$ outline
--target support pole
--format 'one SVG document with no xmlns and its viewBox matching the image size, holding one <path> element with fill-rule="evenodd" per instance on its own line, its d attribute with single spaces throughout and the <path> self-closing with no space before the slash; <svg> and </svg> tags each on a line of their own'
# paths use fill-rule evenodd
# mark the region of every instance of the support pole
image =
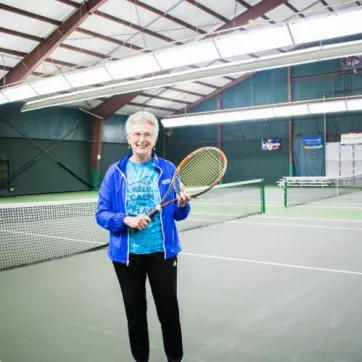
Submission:
<svg viewBox="0 0 362 362">
<path fill-rule="evenodd" d="M 289 142 L 289 176 L 293 176 L 293 130 L 292 117 L 290 117 L 288 123 L 288 128 L 289 138 L 288 136 Z M 288 94 L 288 102 L 292 102 L 293 99 L 292 94 L 292 84 L 291 71 L 291 67 L 287 67 L 287 74 Z"/>
<path fill-rule="evenodd" d="M 93 190 L 98 190 L 100 186 L 101 180 L 100 166 L 101 164 L 101 156 L 102 136 L 102 132 L 103 120 L 93 116 L 92 121 L 92 133 L 91 156 L 91 182 Z"/>
</svg>

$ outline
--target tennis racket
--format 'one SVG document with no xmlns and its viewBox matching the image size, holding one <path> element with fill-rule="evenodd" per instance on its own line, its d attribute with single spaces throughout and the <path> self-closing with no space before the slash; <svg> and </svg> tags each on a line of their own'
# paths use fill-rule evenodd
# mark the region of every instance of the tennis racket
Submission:
<svg viewBox="0 0 362 362">
<path fill-rule="evenodd" d="M 177 198 L 167 200 L 172 190 L 179 194 L 184 191 L 186 191 L 190 195 L 192 200 L 212 189 L 221 180 L 225 173 L 227 168 L 227 159 L 224 153 L 216 147 L 204 147 L 194 151 L 184 158 L 177 167 L 170 184 L 169 188 L 159 204 L 146 215 L 152 218 L 165 207 L 178 201 Z"/>
</svg>

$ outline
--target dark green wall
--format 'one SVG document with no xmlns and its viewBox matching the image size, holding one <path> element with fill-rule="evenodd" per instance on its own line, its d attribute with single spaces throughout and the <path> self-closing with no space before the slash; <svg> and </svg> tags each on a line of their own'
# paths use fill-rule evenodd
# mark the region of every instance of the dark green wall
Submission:
<svg viewBox="0 0 362 362">
<path fill-rule="evenodd" d="M 18 195 L 44 193 L 89 190 L 89 188 L 46 154 L 41 156 L 42 151 L 37 148 L 27 139 L 6 138 L 0 138 L 0 152 L 5 155 L 9 161 L 11 175 L 18 170 L 23 170 L 12 180 L 12 185 L 19 188 L 13 195 Z M 63 141 L 50 151 L 49 154 L 58 161 L 73 172 L 84 181 L 89 183 L 89 165 L 90 143 L 78 141 Z M 57 141 L 49 140 L 35 140 L 36 143 L 44 149 L 51 147 Z M 36 161 L 35 159 L 40 156 Z"/>
<path fill-rule="evenodd" d="M 89 190 L 89 182 L 90 164 L 89 160 L 90 150 L 91 126 L 89 116 L 83 112 L 69 107 L 61 107 L 47 108 L 32 112 L 20 113 L 20 103 L 6 104 L 0 108 L 0 154 L 9 161 L 10 175 L 15 176 L 10 185 L 18 187 L 12 196 L 28 194 L 74 191 Z M 0 189 L 0 195 L 9 196 L 6 189 Z"/>
<path fill-rule="evenodd" d="M 175 128 L 166 137 L 161 129 L 156 151 L 162 157 L 165 149 L 167 158 L 176 164 L 186 155 L 196 148 L 206 145 L 219 147 L 219 141 L 229 160 L 229 167 L 224 181 L 229 182 L 264 177 L 267 183 L 273 183 L 280 177 L 288 174 L 289 154 L 288 119 L 270 121 L 240 122 L 225 124 L 220 128 L 216 125 L 196 127 Z M 29 137 L 46 148 L 58 141 L 71 130 L 78 127 L 51 151 L 51 155 L 57 158 L 86 182 L 90 182 L 91 116 L 72 107 L 53 107 L 25 113 L 20 113 L 20 103 L 0 106 L 0 118 L 9 122 L 11 126 L 0 121 L 0 154 L 5 155 L 10 162 L 11 172 L 15 172 L 39 155 L 39 151 L 25 136 Z M 362 94 L 362 74 L 350 74 L 314 77 L 329 72 L 337 72 L 341 70 L 339 59 L 291 67 L 293 101 L 356 94 Z M 276 103 L 287 101 L 287 69 L 276 69 L 257 73 L 253 77 L 222 92 L 219 100 L 223 109 Z M 89 189 L 88 187 L 68 173 L 45 154 L 15 180 L 19 187 L 17 194 L 25 194 Z M 124 126 L 127 116 L 115 115 L 104 121 L 102 134 L 101 173 L 102 177 L 110 165 L 120 159 L 128 150 Z M 337 140 L 341 132 L 362 131 L 362 112 L 352 114 L 328 115 L 326 119 L 327 123 L 327 140 Z M 305 135 L 324 133 L 324 117 L 320 116 L 292 118 L 293 138 L 297 139 Z M 261 151 L 261 138 L 281 137 L 282 150 L 269 152 Z M 215 96 L 189 110 L 190 113 L 217 110 L 219 99 Z"/>
<path fill-rule="evenodd" d="M 229 160 L 228 171 L 224 181 L 229 182 L 263 177 L 267 183 L 273 184 L 282 176 L 288 175 L 289 169 L 289 134 L 288 119 L 227 123 L 222 125 L 221 140 L 221 146 Z M 291 68 L 292 84 L 292 100 L 296 101 L 356 94 L 362 94 L 362 74 L 338 74 L 326 76 L 325 73 L 333 73 L 341 71 L 340 60 L 334 60 L 296 66 Z M 253 77 L 222 92 L 221 97 L 221 108 L 226 109 L 287 102 L 288 98 L 287 69 L 275 69 L 256 73 Z M 167 138 L 167 157 L 175 163 L 192 150 L 203 145 L 219 145 L 218 125 L 173 128 L 173 135 Z M 337 140 L 341 132 L 351 132 L 362 131 L 362 112 L 355 113 L 326 115 L 327 140 Z M 322 115 L 307 117 L 297 117 L 292 119 L 292 137 L 297 140 L 304 135 L 324 134 L 324 119 Z M 271 152 L 261 151 L 261 138 L 281 137 L 281 150 Z M 187 112 L 192 113 L 216 110 L 218 104 L 216 95 L 210 99 L 196 106 Z"/>
</svg>

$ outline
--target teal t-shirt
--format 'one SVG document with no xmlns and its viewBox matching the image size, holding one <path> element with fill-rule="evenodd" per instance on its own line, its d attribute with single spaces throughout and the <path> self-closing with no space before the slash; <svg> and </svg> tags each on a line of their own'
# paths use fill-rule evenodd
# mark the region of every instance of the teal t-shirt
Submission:
<svg viewBox="0 0 362 362">
<path fill-rule="evenodd" d="M 152 160 L 143 164 L 138 164 L 129 160 L 127 164 L 127 197 L 126 208 L 128 216 L 137 216 L 142 214 L 146 214 L 161 202 L 161 198 L 158 185 L 158 173 L 152 164 Z M 139 254 L 146 254 L 163 251 L 163 238 L 160 214 L 159 212 L 147 227 L 137 232 L 129 232 L 130 249 L 130 253 Z"/>
</svg>

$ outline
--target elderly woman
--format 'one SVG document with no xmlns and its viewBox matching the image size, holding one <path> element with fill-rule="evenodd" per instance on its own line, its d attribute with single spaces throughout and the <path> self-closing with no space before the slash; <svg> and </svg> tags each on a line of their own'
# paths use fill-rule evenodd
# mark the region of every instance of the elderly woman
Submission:
<svg viewBox="0 0 362 362">
<path fill-rule="evenodd" d="M 151 220 L 146 214 L 158 204 L 168 188 L 176 167 L 170 162 L 158 157 L 154 151 L 159 129 L 156 117 L 147 112 L 137 112 L 129 117 L 126 123 L 127 140 L 132 151 L 124 156 L 120 161 L 110 166 L 100 187 L 96 215 L 97 224 L 110 231 L 110 239 L 108 254 L 113 263 L 122 293 L 128 324 L 128 332 L 132 354 L 136 361 L 145 362 L 149 360 L 149 339 L 147 323 L 146 277 L 148 277 L 162 330 L 165 352 L 169 362 L 178 362 L 182 360 L 183 354 L 182 336 L 177 295 L 177 256 L 181 249 L 175 221 L 184 220 L 190 212 L 189 195 L 185 193 L 169 196 L 178 198 L 178 203 L 167 206 Z"/>
</svg>

